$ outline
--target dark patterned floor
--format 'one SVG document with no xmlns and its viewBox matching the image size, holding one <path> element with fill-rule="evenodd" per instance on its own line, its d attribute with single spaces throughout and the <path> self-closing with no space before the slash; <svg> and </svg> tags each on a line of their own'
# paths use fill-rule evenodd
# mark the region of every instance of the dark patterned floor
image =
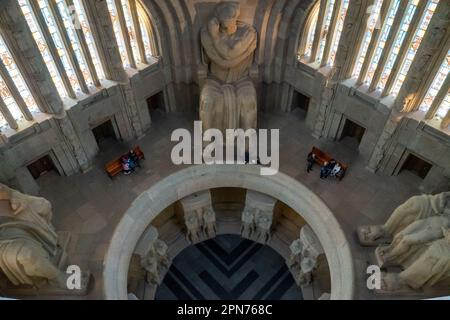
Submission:
<svg viewBox="0 0 450 320">
<path fill-rule="evenodd" d="M 258 244 L 235 235 L 222 235 L 211 240 L 189 247 L 183 251 L 174 259 L 173 263 L 162 284 L 158 289 L 156 295 L 156 300 L 216 300 L 220 299 L 241 300 L 263 300 L 267 299 L 276 300 L 286 299 L 284 300 L 302 299 L 301 289 L 296 285 L 283 259 L 279 254 L 269 247 Z"/>
</svg>

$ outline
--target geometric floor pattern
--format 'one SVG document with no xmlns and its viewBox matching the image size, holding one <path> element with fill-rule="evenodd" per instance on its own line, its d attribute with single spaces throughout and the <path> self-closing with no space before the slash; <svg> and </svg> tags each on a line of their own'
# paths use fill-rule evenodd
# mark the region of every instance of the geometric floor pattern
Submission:
<svg viewBox="0 0 450 320">
<path fill-rule="evenodd" d="M 265 300 L 302 300 L 301 290 L 296 284 L 286 265 L 284 260 L 277 252 L 270 248 L 235 235 L 220 235 L 215 238 L 187 248 L 180 253 L 175 259 L 161 286 L 157 290 L 155 299 L 160 300 Z"/>
</svg>

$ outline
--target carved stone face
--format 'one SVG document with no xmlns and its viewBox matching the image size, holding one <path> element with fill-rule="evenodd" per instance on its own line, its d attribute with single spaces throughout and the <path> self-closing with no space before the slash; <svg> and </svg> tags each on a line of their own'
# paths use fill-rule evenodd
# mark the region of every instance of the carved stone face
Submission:
<svg viewBox="0 0 450 320">
<path fill-rule="evenodd" d="M 220 23 L 220 31 L 230 36 L 236 33 L 237 29 L 237 20 L 240 14 L 240 7 L 239 3 L 223 3 L 218 6 L 216 10 L 216 16 Z"/>
<path fill-rule="evenodd" d="M 221 32 L 226 34 L 230 36 L 237 32 L 237 19 L 231 19 L 233 20 L 221 21 L 220 25 L 221 31 Z"/>
</svg>

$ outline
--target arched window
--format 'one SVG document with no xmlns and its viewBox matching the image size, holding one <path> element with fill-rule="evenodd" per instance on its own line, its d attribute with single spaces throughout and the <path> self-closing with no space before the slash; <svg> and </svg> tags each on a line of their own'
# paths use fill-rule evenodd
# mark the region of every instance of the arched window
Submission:
<svg viewBox="0 0 450 320">
<path fill-rule="evenodd" d="M 328 65 L 333 65 L 336 56 L 337 50 L 350 0 L 329 0 L 318 2 L 311 11 L 306 23 L 302 41 L 300 43 L 298 58 L 303 61 L 307 56 L 309 62 L 318 62 L 321 66 Z"/>
<path fill-rule="evenodd" d="M 449 50 L 446 57 L 442 63 L 432 83 L 420 105 L 419 110 L 426 112 L 426 119 L 430 119 L 435 118 L 441 120 L 446 117 L 449 112 L 450 106 L 449 89 L 450 91 L 450 50 Z"/>
<path fill-rule="evenodd" d="M 311 12 L 308 17 L 305 24 L 305 29 L 302 36 L 301 43 L 299 48 L 298 57 L 299 60 L 306 58 L 311 58 L 311 52 L 313 44 L 315 31 L 317 23 L 319 11 L 319 3 L 317 2 L 311 10 Z"/>
<path fill-rule="evenodd" d="M 123 64 L 126 67 L 136 68 L 136 63 L 148 64 L 150 58 L 156 55 L 154 43 L 154 36 L 150 21 L 143 8 L 141 3 L 136 0 L 107 0 L 108 9 L 109 9 L 118 46 Z"/>
</svg>

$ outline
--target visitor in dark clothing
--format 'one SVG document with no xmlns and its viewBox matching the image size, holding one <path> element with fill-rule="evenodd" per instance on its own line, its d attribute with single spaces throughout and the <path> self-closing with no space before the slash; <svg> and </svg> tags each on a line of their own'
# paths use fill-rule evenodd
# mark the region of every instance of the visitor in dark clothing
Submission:
<svg viewBox="0 0 450 320">
<path fill-rule="evenodd" d="M 307 164 L 308 162 L 307 169 L 308 174 L 309 172 L 313 170 L 312 169 L 316 159 L 316 155 L 312 152 L 310 152 L 307 157 Z"/>
</svg>

